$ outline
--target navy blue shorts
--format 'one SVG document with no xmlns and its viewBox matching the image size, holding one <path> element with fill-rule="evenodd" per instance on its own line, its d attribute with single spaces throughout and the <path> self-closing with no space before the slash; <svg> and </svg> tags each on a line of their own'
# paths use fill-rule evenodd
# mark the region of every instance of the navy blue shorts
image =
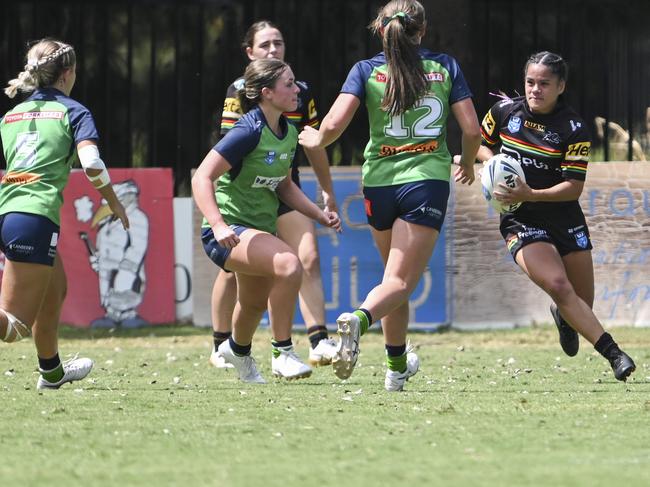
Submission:
<svg viewBox="0 0 650 487">
<path fill-rule="evenodd" d="M 525 211 L 524 207 L 513 213 L 506 213 L 501 216 L 500 231 L 513 258 L 521 248 L 529 244 L 537 242 L 546 242 L 555 246 L 561 257 L 573 252 L 592 249 L 589 230 L 583 212 L 578 204 L 565 206 L 560 211 L 534 212 Z"/>
<path fill-rule="evenodd" d="M 219 244 L 218 243 L 215 238 L 211 227 L 202 229 L 201 237 L 205 252 L 212 261 L 222 269 L 227 272 L 232 272 L 225 268 L 225 263 L 231 252 L 231 249 L 227 249 Z M 230 225 L 229 227 L 239 236 L 246 230 L 250 228 L 248 227 L 240 225 Z"/>
<path fill-rule="evenodd" d="M 375 229 L 381 231 L 391 229 L 394 222 L 398 217 L 407 222 L 431 227 L 440 231 L 445 217 L 450 189 L 449 182 L 440 180 L 424 180 L 398 185 L 375 187 L 364 187 L 365 208 L 368 222 Z"/>
<path fill-rule="evenodd" d="M 41 264 L 49 266 L 53 266 L 57 250 L 60 228 L 47 217 L 35 214 L 15 212 L 11 212 L 0 216 L 0 248 L 9 261 Z"/>
</svg>

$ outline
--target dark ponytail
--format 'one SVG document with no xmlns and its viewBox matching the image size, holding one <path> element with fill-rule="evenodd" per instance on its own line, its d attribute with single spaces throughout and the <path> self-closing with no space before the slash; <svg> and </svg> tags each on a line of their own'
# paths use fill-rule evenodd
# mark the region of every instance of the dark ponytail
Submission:
<svg viewBox="0 0 650 487">
<path fill-rule="evenodd" d="M 377 17 L 369 26 L 374 33 L 382 35 L 383 49 L 386 58 L 388 69 L 387 83 L 381 108 L 392 115 L 399 114 L 413 107 L 420 98 L 427 92 L 428 86 L 418 49 L 420 38 L 423 34 L 426 26 L 424 7 L 417 0 L 393 0 L 380 9 Z"/>
</svg>

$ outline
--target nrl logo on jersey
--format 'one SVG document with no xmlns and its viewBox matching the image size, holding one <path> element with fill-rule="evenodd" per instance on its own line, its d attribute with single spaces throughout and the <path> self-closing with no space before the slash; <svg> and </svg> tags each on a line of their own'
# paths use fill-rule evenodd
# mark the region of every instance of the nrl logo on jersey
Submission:
<svg viewBox="0 0 650 487">
<path fill-rule="evenodd" d="M 511 133 L 515 133 L 519 131 L 521 127 L 521 118 L 516 116 L 512 116 L 509 121 L 508 124 L 508 128 Z"/>
<path fill-rule="evenodd" d="M 286 176 L 272 177 L 263 176 L 257 175 L 255 179 L 251 186 L 253 188 L 265 188 L 270 190 L 275 191 L 280 182 L 285 179 Z"/>
<path fill-rule="evenodd" d="M 276 152 L 274 151 L 269 151 L 264 159 L 265 163 L 269 165 L 273 164 L 274 160 L 275 162 L 275 158 Z"/>
</svg>

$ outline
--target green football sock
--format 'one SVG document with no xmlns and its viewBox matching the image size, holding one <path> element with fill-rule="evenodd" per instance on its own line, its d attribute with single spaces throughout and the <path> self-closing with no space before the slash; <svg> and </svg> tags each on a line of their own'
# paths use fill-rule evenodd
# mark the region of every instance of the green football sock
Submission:
<svg viewBox="0 0 650 487">
<path fill-rule="evenodd" d="M 387 355 L 387 365 L 389 369 L 394 371 L 401 372 L 405 372 L 407 369 L 407 357 L 406 353 L 399 356 L 393 356 Z"/>
<path fill-rule="evenodd" d="M 355 310 L 352 314 L 353 314 L 359 318 L 360 324 L 360 335 L 364 335 L 365 333 L 368 329 L 370 325 L 367 315 L 362 311 L 358 309 L 359 310 Z"/>
</svg>

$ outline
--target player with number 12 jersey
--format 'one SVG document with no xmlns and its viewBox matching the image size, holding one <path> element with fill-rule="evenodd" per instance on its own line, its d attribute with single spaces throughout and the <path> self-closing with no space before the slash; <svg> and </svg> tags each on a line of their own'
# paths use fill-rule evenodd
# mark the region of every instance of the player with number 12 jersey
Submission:
<svg viewBox="0 0 650 487">
<path fill-rule="evenodd" d="M 367 106 L 369 117 L 370 139 L 364 151 L 365 163 L 363 167 L 363 184 L 367 187 L 394 185 L 423 180 L 441 180 L 448 181 L 450 177 L 451 157 L 446 144 L 447 120 L 452 104 L 473 96 L 455 59 L 448 55 L 420 48 L 419 52 L 428 82 L 428 93 L 417 102 L 416 106 L 407 110 L 403 113 L 391 116 L 388 112 L 379 109 L 385 90 L 388 72 L 388 66 L 383 52 L 370 59 L 357 62 L 350 72 L 340 92 L 349 93 L 359 98 Z"/>
</svg>

